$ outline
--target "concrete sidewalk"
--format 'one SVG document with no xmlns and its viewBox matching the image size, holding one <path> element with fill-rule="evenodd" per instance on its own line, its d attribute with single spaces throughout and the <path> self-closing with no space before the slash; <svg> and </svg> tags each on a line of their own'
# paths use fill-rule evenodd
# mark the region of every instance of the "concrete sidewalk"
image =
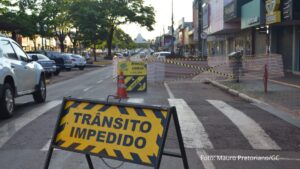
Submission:
<svg viewBox="0 0 300 169">
<path fill-rule="evenodd" d="M 237 84 L 234 80 L 230 80 L 223 77 L 220 77 L 208 72 L 205 72 L 193 78 L 193 80 L 209 79 L 213 81 L 217 82 L 222 85 L 214 85 L 223 89 L 226 88 L 228 92 L 234 95 L 238 96 L 242 95 L 247 97 L 253 98 L 253 100 L 258 100 L 269 105 L 270 105 L 276 109 L 289 114 L 290 115 L 297 118 L 300 122 L 300 76 L 294 75 L 289 74 L 284 77 L 270 79 L 268 83 L 268 93 L 264 93 L 264 84 L 262 79 L 256 79 L 242 78 L 241 82 Z M 247 100 L 252 100 L 250 99 L 244 99 Z"/>
</svg>

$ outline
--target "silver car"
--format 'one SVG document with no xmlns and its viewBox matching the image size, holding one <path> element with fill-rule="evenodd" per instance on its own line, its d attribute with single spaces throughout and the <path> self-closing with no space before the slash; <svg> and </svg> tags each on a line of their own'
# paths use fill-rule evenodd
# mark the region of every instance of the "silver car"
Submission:
<svg viewBox="0 0 300 169">
<path fill-rule="evenodd" d="M 8 118 L 12 116 L 15 108 L 15 97 L 26 95 L 33 95 L 33 98 L 36 103 L 40 103 L 45 102 L 46 98 L 46 90 L 45 73 L 43 68 L 40 64 L 35 61 L 39 60 L 35 57 L 31 59 L 27 55 L 18 44 L 18 43 L 9 38 L 0 35 L 0 117 Z"/>
<path fill-rule="evenodd" d="M 72 55 L 73 59 L 72 60 L 75 67 L 79 68 L 80 70 L 84 70 L 85 67 L 87 62 L 86 62 L 85 58 L 80 55 L 74 54 Z"/>
</svg>

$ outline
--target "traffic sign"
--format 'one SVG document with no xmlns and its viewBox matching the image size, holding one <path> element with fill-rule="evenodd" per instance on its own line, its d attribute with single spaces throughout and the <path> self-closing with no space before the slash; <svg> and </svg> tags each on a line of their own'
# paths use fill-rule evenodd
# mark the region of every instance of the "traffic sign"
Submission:
<svg viewBox="0 0 300 169">
<path fill-rule="evenodd" d="M 207 33 L 203 32 L 201 34 L 201 38 L 203 39 L 207 39 L 207 35 L 208 37 Z"/>
<path fill-rule="evenodd" d="M 120 61 L 118 64 L 118 73 L 123 72 L 125 76 L 143 76 L 147 75 L 147 64 L 144 62 L 125 61 Z"/>
<path fill-rule="evenodd" d="M 186 169 L 188 166 L 176 110 L 174 107 L 162 107 L 130 104 L 118 103 L 110 103 L 102 101 L 95 101 L 69 98 L 65 98 L 62 105 L 61 111 L 58 118 L 55 131 L 44 168 L 48 169 L 52 154 L 54 148 L 85 154 L 90 168 L 94 168 L 92 162 L 90 155 L 127 162 L 159 168 L 162 155 L 167 155 L 182 158 Z M 169 153 L 165 153 L 163 150 L 171 117 L 172 114 L 175 124 L 181 150 L 181 155 Z"/>
<path fill-rule="evenodd" d="M 125 81 L 126 90 L 129 92 L 145 92 L 147 89 L 147 76 L 126 76 Z"/>
</svg>

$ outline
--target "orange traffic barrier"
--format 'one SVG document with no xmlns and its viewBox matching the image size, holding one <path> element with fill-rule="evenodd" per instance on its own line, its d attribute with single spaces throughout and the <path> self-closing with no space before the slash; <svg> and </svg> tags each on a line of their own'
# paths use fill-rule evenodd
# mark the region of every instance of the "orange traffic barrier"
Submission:
<svg viewBox="0 0 300 169">
<path fill-rule="evenodd" d="M 124 76 L 122 71 L 121 71 L 119 76 L 118 77 L 118 83 L 117 96 L 115 97 L 122 99 L 126 99 L 128 98 L 125 84 L 125 76 Z"/>
</svg>

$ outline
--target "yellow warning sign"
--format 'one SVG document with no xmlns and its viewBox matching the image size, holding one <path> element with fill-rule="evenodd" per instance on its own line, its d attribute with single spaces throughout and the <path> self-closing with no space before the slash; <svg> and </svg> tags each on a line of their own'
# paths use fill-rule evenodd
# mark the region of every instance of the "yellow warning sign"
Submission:
<svg viewBox="0 0 300 169">
<path fill-rule="evenodd" d="M 119 62 L 118 65 L 118 73 L 120 73 L 122 71 L 125 76 L 132 76 L 130 75 L 139 76 L 143 76 L 147 75 L 147 64 L 144 62 L 140 62 L 126 61 L 122 61 L 124 62 Z"/>
<path fill-rule="evenodd" d="M 128 104 L 109 104 L 105 102 L 81 100 L 67 98 L 64 102 L 57 126 L 52 144 L 57 148 L 77 152 L 125 161 L 151 166 L 156 166 L 161 156 L 161 150 L 166 134 L 167 125 L 170 118 L 170 113 L 169 109 L 164 109 L 156 107 L 149 107 L 136 106 Z"/>
<path fill-rule="evenodd" d="M 129 92 L 145 92 L 147 89 L 147 76 L 126 76 L 125 79 L 126 90 Z"/>
</svg>

